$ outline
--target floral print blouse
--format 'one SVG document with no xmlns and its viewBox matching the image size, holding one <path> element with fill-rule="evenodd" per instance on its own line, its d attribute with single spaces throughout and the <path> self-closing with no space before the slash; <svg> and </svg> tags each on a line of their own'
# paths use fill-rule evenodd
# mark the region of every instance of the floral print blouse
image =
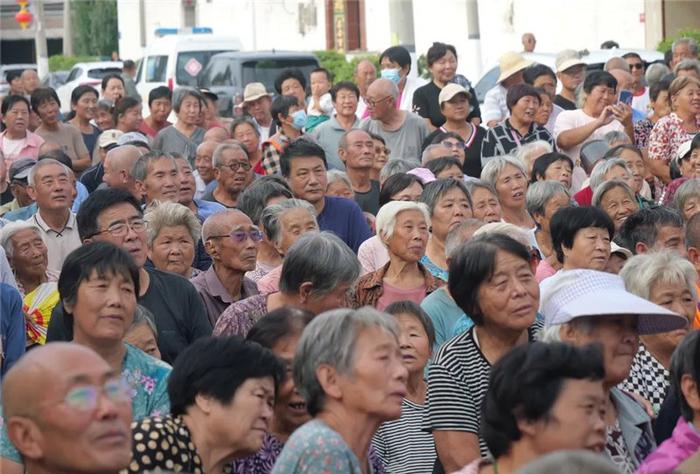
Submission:
<svg viewBox="0 0 700 474">
<path fill-rule="evenodd" d="M 685 142 L 693 139 L 694 134 L 688 133 L 683 127 L 681 118 L 673 111 L 671 114 L 658 120 L 654 126 L 650 134 L 648 144 L 648 153 L 649 159 L 658 160 L 662 160 L 668 162 L 674 157 L 680 145 Z M 697 124 L 700 128 L 700 119 L 698 119 Z"/>
</svg>

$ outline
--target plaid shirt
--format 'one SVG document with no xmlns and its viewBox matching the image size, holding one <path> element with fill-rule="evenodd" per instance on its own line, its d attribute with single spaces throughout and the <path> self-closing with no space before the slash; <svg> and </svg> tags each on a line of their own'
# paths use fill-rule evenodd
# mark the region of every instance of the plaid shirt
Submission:
<svg viewBox="0 0 700 474">
<path fill-rule="evenodd" d="M 502 123 L 494 128 L 488 130 L 486 135 L 482 143 L 481 154 L 482 165 L 485 165 L 486 161 L 492 157 L 506 155 L 515 150 L 522 145 L 539 140 L 547 141 L 556 151 L 556 145 L 553 137 L 547 129 L 533 122 L 530 127 L 528 133 L 523 136 L 518 130 L 512 127 L 509 118 Z"/>
<path fill-rule="evenodd" d="M 289 145 L 290 140 L 281 130 L 264 142 L 261 148 L 262 150 L 262 166 L 266 175 L 281 174 L 281 155 L 285 148 Z"/>
</svg>

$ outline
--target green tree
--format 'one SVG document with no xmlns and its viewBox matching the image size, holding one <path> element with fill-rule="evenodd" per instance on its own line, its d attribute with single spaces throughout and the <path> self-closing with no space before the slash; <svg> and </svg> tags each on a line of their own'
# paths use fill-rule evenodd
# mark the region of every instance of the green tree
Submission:
<svg viewBox="0 0 700 474">
<path fill-rule="evenodd" d="M 74 0 L 71 2 L 73 15 L 74 49 L 76 55 L 93 56 L 110 56 L 113 51 L 118 51 L 117 0 Z"/>
<path fill-rule="evenodd" d="M 334 50 L 320 50 L 313 52 L 319 60 L 321 66 L 331 72 L 334 84 L 341 81 L 352 81 L 355 67 L 362 59 L 368 59 L 374 62 L 377 67 L 379 66 L 378 61 L 378 56 L 370 54 L 355 57 L 349 62 L 344 54 Z"/>
<path fill-rule="evenodd" d="M 679 31 L 678 34 L 673 37 L 667 38 L 660 42 L 657 48 L 657 50 L 663 53 L 670 50 L 673 42 L 677 39 L 684 37 L 688 37 L 693 38 L 700 43 L 700 29 L 687 28 Z"/>
</svg>

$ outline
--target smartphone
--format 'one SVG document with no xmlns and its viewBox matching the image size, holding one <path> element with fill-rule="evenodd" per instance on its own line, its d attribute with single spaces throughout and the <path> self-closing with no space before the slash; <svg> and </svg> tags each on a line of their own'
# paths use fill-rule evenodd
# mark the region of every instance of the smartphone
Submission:
<svg viewBox="0 0 700 474">
<path fill-rule="evenodd" d="M 624 103 L 631 107 L 632 104 L 633 94 L 631 91 L 621 90 L 619 94 L 619 102 Z"/>
</svg>

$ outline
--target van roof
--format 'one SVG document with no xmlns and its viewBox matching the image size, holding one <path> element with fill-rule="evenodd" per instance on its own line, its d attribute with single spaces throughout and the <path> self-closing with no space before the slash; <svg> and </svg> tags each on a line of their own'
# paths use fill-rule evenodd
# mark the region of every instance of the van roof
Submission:
<svg viewBox="0 0 700 474">
<path fill-rule="evenodd" d="M 145 50 L 149 53 L 168 53 L 172 52 L 173 48 L 180 51 L 196 51 L 216 49 L 233 50 L 240 50 L 242 45 L 239 39 L 235 37 L 222 36 L 209 34 L 179 34 L 177 35 L 168 35 L 161 37 L 155 39 Z"/>
<path fill-rule="evenodd" d="M 217 54 L 213 57 L 219 58 L 224 57 L 234 59 L 257 59 L 280 58 L 311 58 L 316 59 L 316 56 L 310 52 L 288 51 L 268 50 L 266 51 L 243 51 L 225 52 Z"/>
</svg>

